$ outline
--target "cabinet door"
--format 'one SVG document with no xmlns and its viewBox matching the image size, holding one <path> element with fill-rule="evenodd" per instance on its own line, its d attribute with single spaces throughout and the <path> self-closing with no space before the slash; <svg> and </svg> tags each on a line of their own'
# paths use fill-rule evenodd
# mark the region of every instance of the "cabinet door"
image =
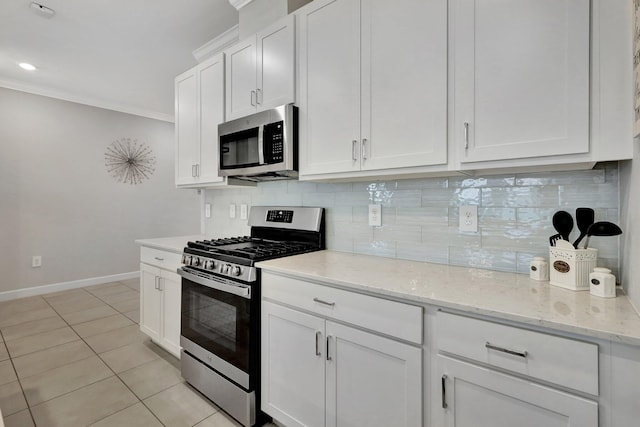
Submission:
<svg viewBox="0 0 640 427">
<path fill-rule="evenodd" d="M 299 28 L 300 106 L 300 174 L 305 175 L 354 171 L 360 170 L 360 15 L 359 1 L 345 0 L 316 0 L 307 8 L 300 12 Z"/>
<path fill-rule="evenodd" d="M 326 398 L 328 427 L 383 426 L 416 427 L 422 424 L 422 350 L 402 343 L 327 321 L 326 325 L 327 343 L 327 386 Z"/>
<path fill-rule="evenodd" d="M 223 177 L 218 176 L 219 158 L 218 124 L 224 122 L 224 55 L 220 54 L 203 63 L 198 67 L 199 77 L 200 117 L 200 166 L 198 179 L 200 183 L 215 183 L 224 181 Z"/>
<path fill-rule="evenodd" d="M 140 264 L 140 273 L 141 277 L 140 288 L 140 330 L 151 337 L 154 341 L 158 342 L 160 338 L 161 324 L 161 295 L 159 289 L 159 281 L 160 270 L 145 264 Z"/>
<path fill-rule="evenodd" d="M 182 74 L 175 79 L 175 136 L 176 140 L 175 161 L 175 181 L 176 185 L 192 184 L 196 181 L 195 172 L 195 167 L 199 160 L 200 138 L 199 130 L 198 85 L 196 68 Z"/>
<path fill-rule="evenodd" d="M 236 45 L 225 51 L 226 61 L 225 69 L 226 83 L 226 120 L 231 120 L 256 112 L 256 39 L 253 37 Z"/>
<path fill-rule="evenodd" d="M 469 162 L 581 153 L 589 152 L 589 77 L 590 1 L 581 0 L 456 0 L 452 2 L 453 34 L 452 48 L 454 59 L 454 110 L 453 137 L 462 162 Z"/>
<path fill-rule="evenodd" d="M 256 102 L 258 111 L 275 107 L 295 101 L 295 65 L 294 61 L 295 37 L 294 15 L 289 15 L 275 25 L 257 34 L 257 96 Z"/>
<path fill-rule="evenodd" d="M 162 298 L 161 306 L 162 312 L 161 334 L 159 343 L 167 350 L 177 357 L 180 357 L 181 309 L 181 277 L 173 272 L 161 271 L 160 286 Z"/>
<path fill-rule="evenodd" d="M 381 169 L 446 164 L 447 160 L 447 0 L 402 0 L 390 2 L 386 0 L 362 0 L 362 169 Z"/>
<path fill-rule="evenodd" d="M 325 423 L 324 387 L 325 381 L 324 358 L 325 354 L 324 341 L 324 320 L 319 318 L 267 302 L 262 301 L 262 308 L 261 360 L 262 368 L 262 398 L 261 409 L 265 412 L 289 427 L 299 426 L 316 427 L 324 427 Z"/>
<path fill-rule="evenodd" d="M 437 387 L 433 387 L 434 393 L 431 407 L 435 426 L 462 427 L 490 426 L 495 427 L 538 427 L 542 426 L 549 427 L 598 427 L 598 404 L 592 401 L 468 363 L 441 356 L 437 356 L 438 368 L 434 377 Z M 435 393 L 435 389 L 443 393 Z"/>
</svg>

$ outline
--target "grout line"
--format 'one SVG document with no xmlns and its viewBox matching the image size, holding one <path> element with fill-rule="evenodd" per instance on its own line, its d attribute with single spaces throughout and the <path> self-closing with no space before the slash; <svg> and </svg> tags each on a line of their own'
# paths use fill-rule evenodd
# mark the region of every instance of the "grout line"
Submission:
<svg viewBox="0 0 640 427">
<path fill-rule="evenodd" d="M 30 406 L 25 394 L 24 389 L 21 382 L 14 364 L 13 359 L 6 346 L 6 342 L 3 335 L 0 329 L 0 338 L 1 336 L 3 341 L 2 343 L 5 347 L 7 351 L 8 356 L 16 377 L 16 381 L 17 381 L 23 396 L 28 411 L 34 426 L 36 425 L 35 420 L 31 411 L 31 406 Z M 23 410 L 16 412 L 17 414 Z M 14 414 L 9 414 L 12 415 Z"/>
</svg>

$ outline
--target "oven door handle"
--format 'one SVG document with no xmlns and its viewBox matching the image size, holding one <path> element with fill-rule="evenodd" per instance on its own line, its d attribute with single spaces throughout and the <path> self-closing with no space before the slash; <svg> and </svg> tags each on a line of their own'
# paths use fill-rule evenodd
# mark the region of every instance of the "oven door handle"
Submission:
<svg viewBox="0 0 640 427">
<path fill-rule="evenodd" d="M 247 299 L 251 299 L 251 288 L 248 286 L 239 284 L 237 285 L 233 285 L 221 282 L 213 278 L 206 278 L 191 273 L 180 268 L 176 270 L 179 275 L 188 280 L 207 287 L 236 295 Z"/>
</svg>

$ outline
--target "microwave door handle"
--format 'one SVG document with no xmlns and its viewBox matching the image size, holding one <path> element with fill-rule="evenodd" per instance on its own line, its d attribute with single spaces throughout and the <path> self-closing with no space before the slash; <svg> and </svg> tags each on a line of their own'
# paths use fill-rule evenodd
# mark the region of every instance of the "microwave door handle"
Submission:
<svg viewBox="0 0 640 427">
<path fill-rule="evenodd" d="M 265 126 L 261 125 L 258 128 L 258 148 L 259 164 L 261 165 L 265 164 L 264 155 L 264 127 Z"/>
</svg>

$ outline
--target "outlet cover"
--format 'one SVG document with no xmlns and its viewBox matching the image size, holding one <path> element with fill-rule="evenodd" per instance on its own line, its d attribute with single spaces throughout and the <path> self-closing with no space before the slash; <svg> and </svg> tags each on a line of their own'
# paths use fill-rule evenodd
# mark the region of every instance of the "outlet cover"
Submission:
<svg viewBox="0 0 640 427">
<path fill-rule="evenodd" d="M 205 206 L 205 218 L 211 218 L 211 203 L 206 203 Z"/>
<path fill-rule="evenodd" d="M 34 268 L 38 268 L 42 266 L 42 257 L 40 256 L 33 256 L 32 259 L 32 267 Z"/>
<path fill-rule="evenodd" d="M 229 209 L 229 218 L 233 219 L 236 218 L 236 205 L 234 204 L 230 204 Z"/>
<path fill-rule="evenodd" d="M 248 205 L 246 204 L 241 204 L 240 207 L 240 218 L 241 220 L 245 220 L 247 219 L 248 211 Z"/>
<path fill-rule="evenodd" d="M 459 211 L 459 230 L 465 232 L 478 232 L 478 219 L 477 206 L 473 205 L 466 205 L 464 206 L 460 206 Z"/>
<path fill-rule="evenodd" d="M 369 205 L 369 221 L 368 219 L 369 226 L 381 226 L 381 205 L 379 204 L 373 204 Z"/>
</svg>

